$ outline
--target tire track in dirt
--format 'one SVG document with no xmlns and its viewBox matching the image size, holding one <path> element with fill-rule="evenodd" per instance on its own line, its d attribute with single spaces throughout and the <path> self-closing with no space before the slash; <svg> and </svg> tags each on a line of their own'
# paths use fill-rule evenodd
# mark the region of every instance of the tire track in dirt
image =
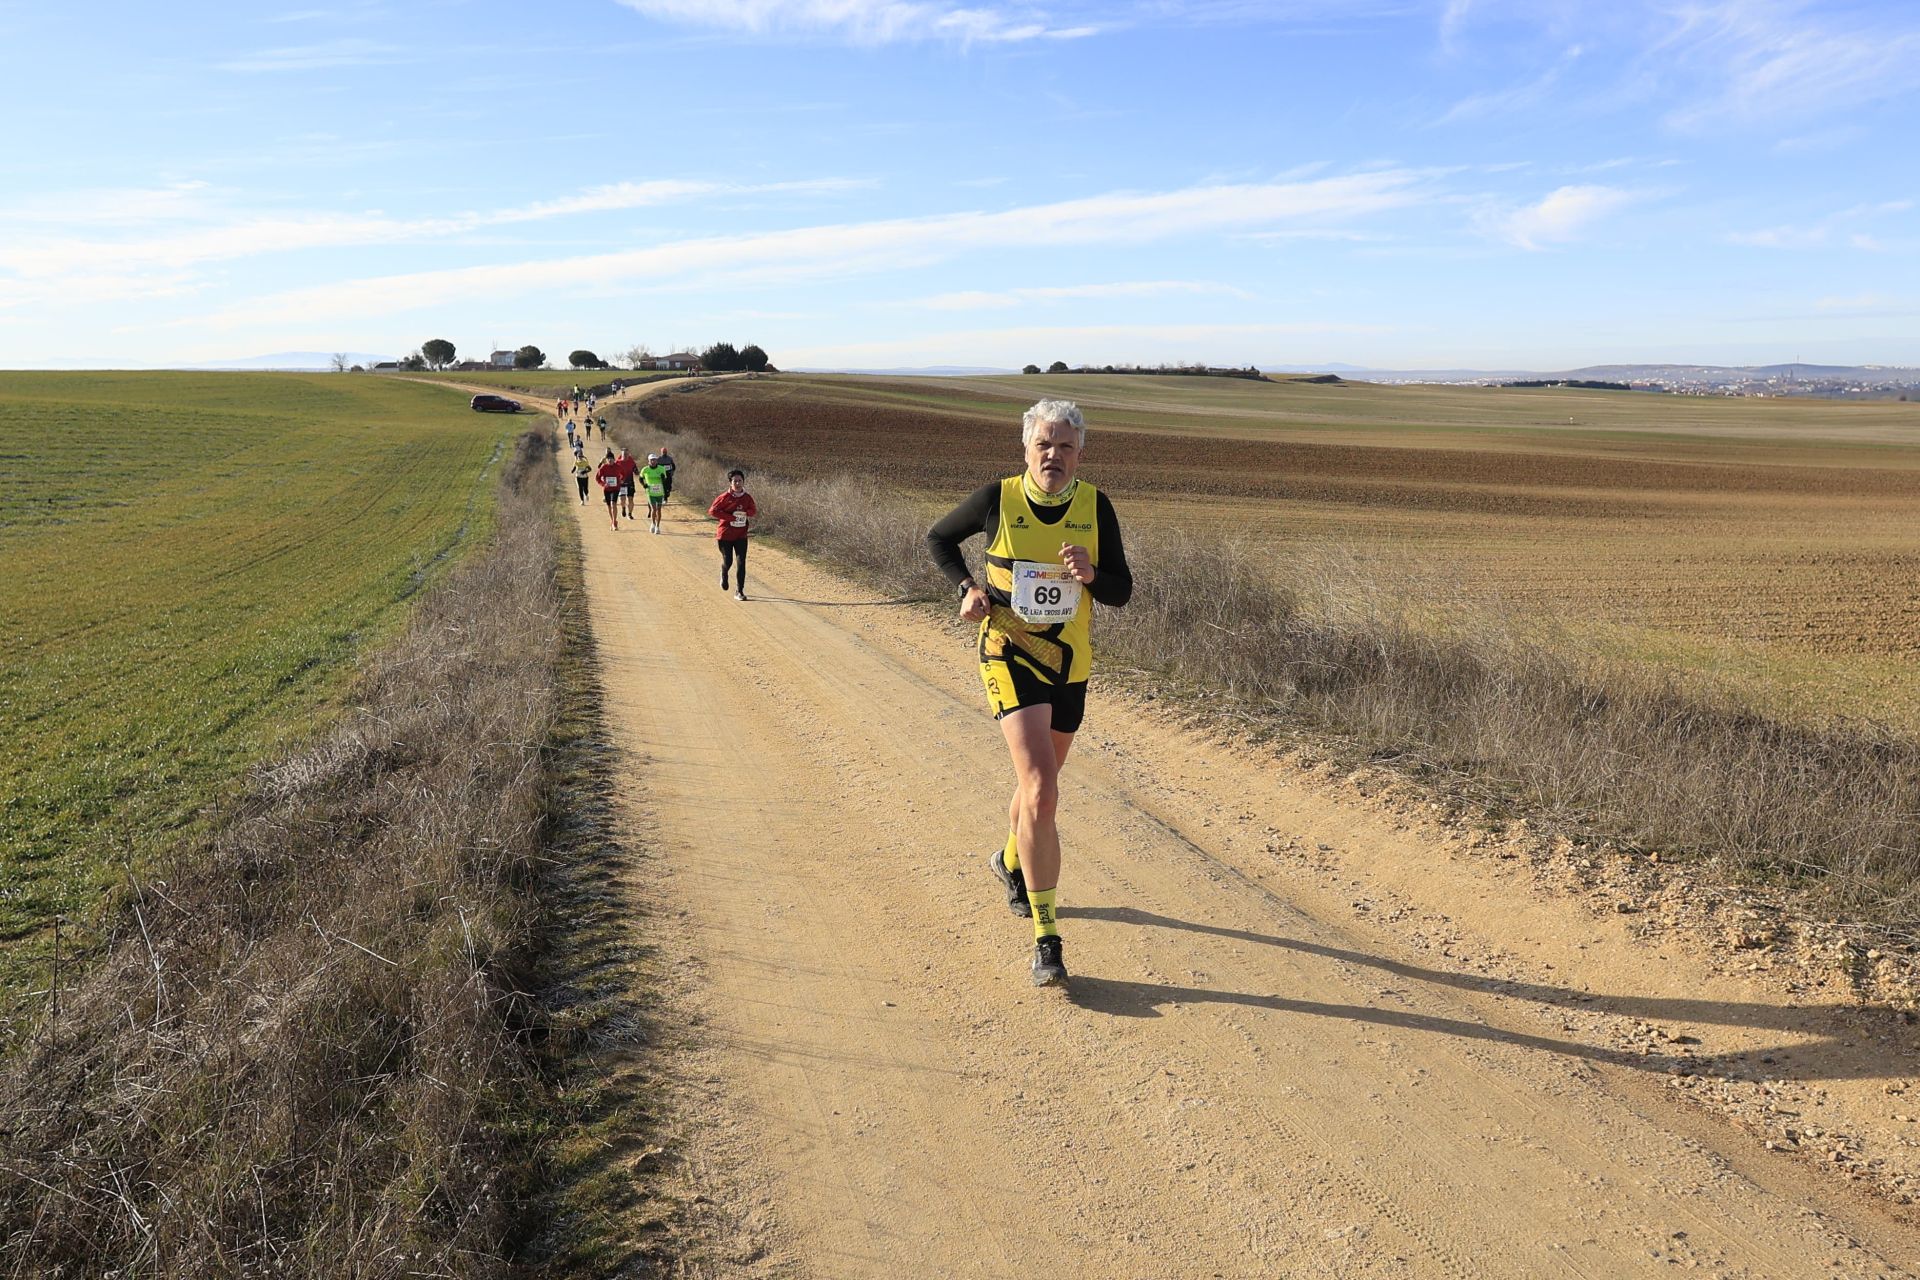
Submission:
<svg viewBox="0 0 1920 1280">
<path fill-rule="evenodd" d="M 1911 1275 L 1915 1234 L 1871 1205 L 1828 1194 L 1796 1167 L 1753 1167 L 1736 1133 L 1680 1124 L 1639 1061 L 1582 1032 L 1544 1030 L 1538 1008 L 1480 987 L 1335 912 L 1324 891 L 1249 852 L 1262 820 L 1404 863 L 1433 858 L 1418 836 L 1329 803 L 1259 761 L 1205 742 L 1098 690 L 1063 785 L 1063 922 L 1074 981 L 1069 999 L 1026 985 L 1030 936 L 979 863 L 1001 834 L 1011 770 L 975 687 L 965 640 L 761 544 L 745 604 L 721 594 L 710 529 L 676 506 L 659 538 L 636 525 L 610 531 L 599 503 L 578 508 L 610 722 L 631 782 L 621 804 L 655 857 L 641 894 L 673 905 L 676 938 L 694 957 L 684 1001 L 698 1021 L 682 1118 L 699 1192 L 722 1203 L 727 1231 L 688 1271 L 713 1275 L 1507 1276 L 1664 1274 L 1670 1262 L 1729 1278 Z"/>
</svg>

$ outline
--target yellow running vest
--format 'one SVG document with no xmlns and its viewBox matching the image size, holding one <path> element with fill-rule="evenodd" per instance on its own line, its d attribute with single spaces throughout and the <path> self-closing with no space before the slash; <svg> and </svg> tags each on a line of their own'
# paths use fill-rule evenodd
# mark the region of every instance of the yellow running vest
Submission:
<svg viewBox="0 0 1920 1280">
<path fill-rule="evenodd" d="M 1025 494 L 1021 474 L 1001 481 L 999 524 L 985 555 L 985 585 L 992 607 L 980 630 L 980 661 L 1018 663 L 1050 683 L 1075 683 L 1087 680 L 1091 669 L 1090 624 L 1092 597 L 1082 586 L 1074 614 L 1063 622 L 1036 624 L 1025 621 L 1012 609 L 1015 565 L 1019 561 L 1060 566 L 1062 543 L 1085 546 L 1096 569 L 1100 558 L 1097 522 L 1097 489 L 1086 481 L 1077 481 L 1063 520 L 1048 524 L 1039 520 Z"/>
</svg>

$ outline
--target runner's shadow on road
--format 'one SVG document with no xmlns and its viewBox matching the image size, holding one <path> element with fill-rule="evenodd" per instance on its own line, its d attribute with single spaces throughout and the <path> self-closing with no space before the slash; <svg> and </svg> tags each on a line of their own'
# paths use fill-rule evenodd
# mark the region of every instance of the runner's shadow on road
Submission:
<svg viewBox="0 0 1920 1280">
<path fill-rule="evenodd" d="M 1530 1048 L 1639 1070 L 1664 1073 L 1681 1065 L 1698 1070 L 1700 1060 L 1673 1054 L 1646 1054 L 1522 1033 L 1461 1019 L 1359 1005 L 1347 1005 L 1269 995 L 1101 978 L 1076 975 L 1070 979 L 1068 994 L 1073 1003 L 1091 1011 L 1128 1018 L 1158 1018 L 1165 1009 L 1185 1005 L 1218 1004 L 1330 1018 L 1405 1031 L 1432 1033 Z"/>
<path fill-rule="evenodd" d="M 756 595 L 748 597 L 748 602 L 784 603 L 816 607 L 869 607 L 904 606 L 920 602 L 910 598 L 904 599 L 869 600 L 861 601 L 824 601 L 765 595 Z"/>
<path fill-rule="evenodd" d="M 1076 976 L 1070 989 L 1075 1002 L 1094 1011 L 1125 1017 L 1159 1017 L 1163 1006 L 1185 1003 L 1242 1005 L 1513 1044 L 1650 1071 L 1736 1070 L 1775 1077 L 1880 1079 L 1911 1074 L 1912 1032 L 1903 1026 L 1887 1036 L 1893 1012 L 1845 1004 L 1795 1005 L 1605 994 L 1422 967 L 1324 944 L 1187 921 L 1132 907 L 1061 907 L 1059 917 L 1143 927 L 1162 927 L 1258 944 L 1384 972 L 1416 983 L 1650 1021 L 1678 1021 L 1792 1033 L 1807 1039 L 1720 1055 L 1619 1049 L 1501 1029 L 1476 1021 L 1360 1005 L 1341 1005 L 1294 998 Z M 1871 1036 L 1886 1040 L 1880 1047 L 1858 1043 Z"/>
</svg>

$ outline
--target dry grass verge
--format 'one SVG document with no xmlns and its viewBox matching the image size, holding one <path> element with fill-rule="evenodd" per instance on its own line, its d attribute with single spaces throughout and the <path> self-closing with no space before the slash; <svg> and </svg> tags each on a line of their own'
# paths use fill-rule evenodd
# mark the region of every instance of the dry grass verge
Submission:
<svg viewBox="0 0 1920 1280">
<path fill-rule="evenodd" d="M 11 1276 L 199 1277 L 262 1273 L 361 1277 L 505 1275 L 522 1218 L 541 1084 L 532 1044 L 540 1017 L 525 970 L 542 920 L 533 888 L 551 804 L 547 747 L 559 713 L 555 667 L 562 649 L 555 580 L 551 444 L 530 433 L 506 472 L 494 541 L 423 599 L 407 635 L 369 660 L 350 714 L 317 744 L 261 769 L 204 847 L 183 851 L 164 873 L 129 886 L 102 961 L 62 993 L 30 1043 L 0 1071 L 0 1253 Z"/>
<path fill-rule="evenodd" d="M 1796 880 L 1819 889 L 1829 908 L 1904 932 L 1920 924 L 1920 744 L 1883 728 L 1834 724 L 1816 731 L 1759 715 L 1733 700 L 1641 670 L 1581 661 L 1489 619 L 1437 629 L 1412 619 L 1407 603 L 1357 580 L 1304 573 L 1288 584 L 1245 548 L 1206 539 L 1160 536 L 1129 552 L 1140 586 L 1130 607 L 1103 621 L 1108 648 L 1174 677 L 1215 705 L 1240 714 L 1286 715 L 1350 736 L 1377 753 L 1406 754 L 1478 780 L 1520 809 L 1629 845 L 1718 858 L 1743 877 Z"/>
<path fill-rule="evenodd" d="M 1128 539 L 1138 587 L 1130 608 L 1103 612 L 1097 629 L 1106 659 L 1150 671 L 1190 702 L 1254 727 L 1295 725 L 1342 736 L 1363 753 L 1400 759 L 1416 772 L 1469 780 L 1478 793 L 1593 838 L 1717 859 L 1736 878 L 1788 880 L 1815 891 L 1824 908 L 1906 936 L 1920 925 L 1920 742 L 1879 727 L 1838 722 L 1814 731 L 1759 715 L 1735 699 L 1680 686 L 1658 676 L 1579 659 L 1490 618 L 1433 627 L 1431 601 L 1407 599 L 1338 560 L 1274 564 L 1254 550 L 1209 538 L 1159 535 Z M 770 440 L 765 455 L 743 459 L 764 512 L 758 527 L 904 598 L 945 600 L 947 592 L 923 552 L 925 517 L 890 490 L 843 475 L 801 476 Z M 672 435 L 635 406 L 615 429 L 637 444 L 671 437 L 687 496 L 717 493 L 727 464 L 691 432 Z"/>
<path fill-rule="evenodd" d="M 517 1253 L 522 1264 L 541 1277 L 680 1275 L 699 1234 L 685 1195 L 668 1109 L 676 1084 L 669 1076 L 676 1047 L 686 1033 L 663 998 L 685 958 L 660 943 L 653 899 L 635 889 L 634 876 L 651 854 L 621 823 L 612 802 L 618 788 L 633 785 L 629 767 L 612 744 L 602 712 L 605 699 L 585 597 L 583 555 L 576 523 L 563 514 L 559 569 L 564 657 L 559 667 L 560 715 L 549 746 L 553 792 L 539 892 L 546 911 L 535 976 L 546 1007 L 542 1048 L 552 1086 L 541 1116 L 539 1168 L 544 1186 L 531 1215 L 533 1232 Z"/>
</svg>

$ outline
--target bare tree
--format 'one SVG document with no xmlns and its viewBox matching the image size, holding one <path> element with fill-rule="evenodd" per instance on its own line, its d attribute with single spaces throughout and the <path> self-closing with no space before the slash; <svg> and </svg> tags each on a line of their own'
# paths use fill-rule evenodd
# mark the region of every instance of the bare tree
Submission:
<svg viewBox="0 0 1920 1280">
<path fill-rule="evenodd" d="M 346 353 L 335 352 L 330 359 L 331 371 L 336 372 L 348 372 L 351 363 L 349 357 Z"/>
<path fill-rule="evenodd" d="M 637 343 L 616 358 L 627 368 L 632 369 L 638 368 L 642 362 L 653 358 L 653 354 L 646 343 Z"/>
</svg>

